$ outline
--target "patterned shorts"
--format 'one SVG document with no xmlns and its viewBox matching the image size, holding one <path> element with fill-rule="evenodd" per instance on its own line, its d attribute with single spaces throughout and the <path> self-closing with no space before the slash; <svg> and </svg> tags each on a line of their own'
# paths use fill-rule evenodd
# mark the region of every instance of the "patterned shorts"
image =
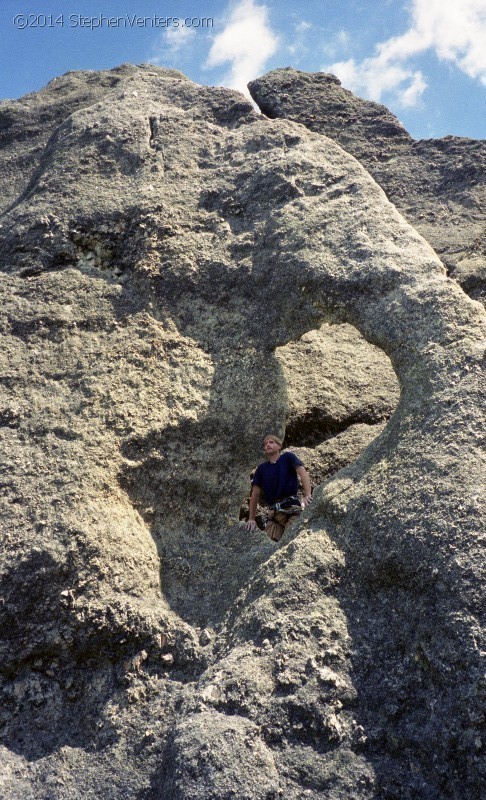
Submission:
<svg viewBox="0 0 486 800">
<path fill-rule="evenodd" d="M 284 513 L 280 511 L 269 510 L 267 523 L 265 530 L 266 535 L 271 539 L 276 542 L 280 540 L 287 526 L 293 522 L 302 511 L 301 506 L 290 506 L 288 511 L 293 513 Z"/>
</svg>

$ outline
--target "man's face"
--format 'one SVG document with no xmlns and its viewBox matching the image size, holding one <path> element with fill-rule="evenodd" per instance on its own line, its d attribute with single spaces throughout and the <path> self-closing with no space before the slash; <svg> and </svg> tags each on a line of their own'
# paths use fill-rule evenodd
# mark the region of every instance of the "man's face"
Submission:
<svg viewBox="0 0 486 800">
<path fill-rule="evenodd" d="M 263 448 L 266 455 L 269 456 L 275 455 L 277 453 L 281 451 L 281 445 L 274 440 L 274 439 L 270 437 L 266 439 L 265 438 Z"/>
</svg>

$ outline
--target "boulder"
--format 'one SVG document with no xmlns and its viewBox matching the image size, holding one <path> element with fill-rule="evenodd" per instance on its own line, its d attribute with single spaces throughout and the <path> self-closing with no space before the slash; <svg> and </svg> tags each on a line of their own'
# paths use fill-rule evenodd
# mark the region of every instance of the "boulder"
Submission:
<svg viewBox="0 0 486 800">
<path fill-rule="evenodd" d="M 434 248 L 450 273 L 471 296 L 484 302 L 486 260 L 484 210 L 485 198 L 486 142 L 457 136 L 447 136 L 441 139 L 414 140 L 395 116 L 383 105 L 357 97 L 343 87 L 335 76 L 324 73 L 307 73 L 290 68 L 275 70 L 249 84 L 250 92 L 264 114 L 271 118 L 293 119 L 311 130 L 332 138 L 361 162 L 404 216 Z"/>
<path fill-rule="evenodd" d="M 63 78 L 65 104 L 29 178 L 0 218 L 1 359 L 0 444 L 2 451 L 1 661 L 2 789 L 5 800 L 59 798 L 268 798 L 472 798 L 482 790 L 480 629 L 484 584 L 480 532 L 484 475 L 480 441 L 484 310 L 451 279 L 433 249 L 399 212 L 361 164 L 334 141 L 291 120 L 263 117 L 237 91 L 199 86 L 176 72 L 150 66 Z M 248 534 L 237 518 L 264 432 L 284 433 L 286 422 L 305 433 L 294 445 L 325 450 L 327 478 L 315 491 L 312 505 L 276 546 L 259 532 Z M 334 386 L 318 355 L 333 350 L 334 325 L 359 362 L 364 351 L 349 326 L 385 355 L 349 376 L 333 354 L 329 356 Z M 13 103 L 21 127 L 22 101 L 29 119 L 57 103 L 55 82 L 39 97 Z M 293 344 L 301 339 L 299 353 L 312 352 L 312 368 L 288 370 Z M 372 408 L 342 396 L 352 384 L 373 397 Z M 341 467 L 339 437 L 346 437 L 347 466 Z M 362 437 L 364 425 L 379 436 Z"/>
</svg>

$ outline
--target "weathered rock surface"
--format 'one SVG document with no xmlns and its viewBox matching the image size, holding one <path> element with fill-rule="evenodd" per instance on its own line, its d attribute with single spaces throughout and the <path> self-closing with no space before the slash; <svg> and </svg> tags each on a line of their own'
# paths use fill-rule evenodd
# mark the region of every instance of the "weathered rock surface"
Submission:
<svg viewBox="0 0 486 800">
<path fill-rule="evenodd" d="M 323 325 L 320 329 L 309 332 L 300 339 L 277 349 L 276 356 L 282 368 L 287 388 L 286 440 L 283 444 L 314 446 L 356 424 L 376 425 L 389 418 L 399 401 L 399 389 L 397 380 L 389 359 L 380 349 L 366 342 L 352 325 Z"/>
<path fill-rule="evenodd" d="M 53 122 L 45 145 L 26 132 L 23 153 L 36 152 L 27 186 L 19 180 L 0 218 L 2 369 L 0 419 L 3 536 L 1 571 L 1 796 L 11 800 L 239 798 L 449 798 L 469 800 L 483 791 L 483 764 L 480 642 L 483 584 L 480 538 L 484 465 L 480 448 L 484 311 L 451 280 L 431 247 L 400 215 L 365 169 L 336 143 L 289 120 L 267 120 L 234 91 L 199 86 L 171 70 L 126 67 L 108 73 L 67 75 L 57 107 L 56 82 L 38 94 L 0 107 L 15 124 L 3 139 L 8 164 L 0 173 L 5 185 L 17 155 L 13 141 L 25 115 L 32 132 L 43 114 Z M 245 534 L 237 516 L 265 431 L 284 432 L 286 419 L 298 452 L 307 452 L 316 481 L 327 474 L 311 507 L 276 547 L 259 533 Z M 387 362 L 373 347 L 387 354 L 400 383 L 399 397 Z M 368 348 L 348 327 L 353 325 L 372 346 Z"/>
<path fill-rule="evenodd" d="M 323 73 L 307 73 L 288 68 L 275 70 L 249 84 L 250 92 L 264 113 L 270 117 L 292 119 L 319 133 L 329 136 L 360 161 L 380 185 L 394 204 L 434 248 L 452 275 L 471 296 L 484 301 L 486 294 L 486 233 L 485 222 L 486 194 L 486 142 L 453 136 L 416 141 L 410 136 L 396 117 L 383 105 L 356 97 L 342 86 L 335 76 Z"/>
</svg>

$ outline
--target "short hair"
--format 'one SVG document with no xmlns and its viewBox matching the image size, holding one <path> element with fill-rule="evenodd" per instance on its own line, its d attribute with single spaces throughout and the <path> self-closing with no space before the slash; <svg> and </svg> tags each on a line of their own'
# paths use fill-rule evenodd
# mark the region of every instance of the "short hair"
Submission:
<svg viewBox="0 0 486 800">
<path fill-rule="evenodd" d="M 263 445 L 269 439 L 273 440 L 282 447 L 283 445 L 283 441 L 279 436 L 272 434 L 268 434 L 264 437 L 263 441 Z"/>
</svg>

